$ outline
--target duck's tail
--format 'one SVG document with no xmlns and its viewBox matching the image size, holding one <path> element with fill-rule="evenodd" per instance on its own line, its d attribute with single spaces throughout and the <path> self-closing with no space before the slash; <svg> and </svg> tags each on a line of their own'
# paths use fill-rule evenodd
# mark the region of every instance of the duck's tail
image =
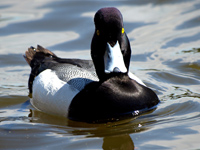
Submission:
<svg viewBox="0 0 200 150">
<path fill-rule="evenodd" d="M 28 49 L 25 53 L 25 55 L 23 55 L 25 59 L 27 62 L 31 67 L 32 69 L 32 65 L 35 63 L 36 59 L 38 63 L 39 60 L 39 62 L 49 57 L 50 58 L 57 57 L 54 53 L 47 49 L 46 49 L 39 45 L 37 45 L 37 48 L 36 48 L 32 46 L 29 48 Z"/>
<path fill-rule="evenodd" d="M 32 86 L 34 78 L 42 71 L 41 69 L 41 65 L 44 60 L 53 59 L 58 57 L 52 52 L 47 49 L 43 48 L 42 46 L 38 45 L 37 48 L 36 48 L 32 46 L 29 48 L 28 49 L 25 53 L 25 55 L 23 55 L 26 61 L 30 66 L 31 68 L 31 72 L 30 74 L 28 83 L 30 95 L 32 92 Z M 45 69 L 44 67 L 43 69 Z"/>
</svg>

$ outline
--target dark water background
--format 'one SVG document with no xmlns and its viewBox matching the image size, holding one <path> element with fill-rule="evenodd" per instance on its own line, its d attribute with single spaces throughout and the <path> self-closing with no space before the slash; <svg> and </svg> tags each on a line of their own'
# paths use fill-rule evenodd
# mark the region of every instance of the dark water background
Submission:
<svg viewBox="0 0 200 150">
<path fill-rule="evenodd" d="M 84 0 L 80 1 L 27 1 L 13 0 L 5 1 L 1 0 L 0 3 L 0 149 L 49 149 L 75 149 L 73 150 L 82 149 L 102 149 L 106 150 L 115 149 L 125 150 L 134 149 L 138 150 L 149 149 L 200 149 L 200 56 L 200 0 L 147 0 L 117 1 L 88 1 Z M 122 12 L 124 19 L 125 30 L 130 40 L 132 49 L 132 57 L 130 70 L 138 76 L 150 87 L 157 93 L 162 103 L 153 111 L 131 119 L 121 120 L 117 122 L 101 124 L 90 124 L 71 121 L 64 118 L 60 118 L 48 115 L 34 110 L 27 101 L 29 99 L 27 85 L 30 69 L 23 58 L 24 51 L 31 45 L 35 46 L 39 44 L 55 52 L 58 56 L 90 59 L 89 51 L 91 39 L 94 31 L 93 18 L 95 13 L 100 7 L 115 6 Z"/>
</svg>

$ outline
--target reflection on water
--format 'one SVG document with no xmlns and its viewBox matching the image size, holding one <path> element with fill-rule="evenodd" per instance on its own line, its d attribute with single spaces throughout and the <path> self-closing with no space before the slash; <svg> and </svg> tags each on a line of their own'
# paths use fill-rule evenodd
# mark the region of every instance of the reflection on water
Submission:
<svg viewBox="0 0 200 150">
<path fill-rule="evenodd" d="M 119 136 L 105 137 L 104 139 L 102 148 L 106 150 L 120 149 L 122 150 L 126 149 L 127 150 L 133 150 L 134 148 L 134 144 L 132 140 L 129 135 L 123 135 Z"/>
<path fill-rule="evenodd" d="M 78 1 L 60 1 L 56 2 L 50 1 L 35 1 L 31 3 L 27 1 L 22 2 L 17 0 L 13 1 L 1 1 L 0 4 L 0 38 L 0 142 L 0 149 L 93 149 L 102 149 L 106 150 L 113 149 L 182 149 L 199 149 L 200 123 L 199 124 L 200 115 L 200 90 L 199 86 L 200 82 L 200 52 L 200 2 L 197 0 L 192 1 L 188 0 L 163 1 L 159 0 L 147 1 Z M 98 124 L 90 124 L 82 122 L 77 122 L 43 113 L 36 110 L 29 103 L 27 82 L 29 75 L 30 69 L 23 58 L 24 51 L 31 45 L 35 46 L 39 44 L 52 50 L 59 56 L 68 57 L 90 59 L 90 43 L 94 31 L 93 18 L 94 13 L 100 8 L 106 6 L 114 6 L 120 9 L 123 14 L 125 30 L 130 40 L 132 49 L 132 54 L 130 70 L 138 76 L 150 87 L 156 92 L 161 100 L 161 102 L 156 109 L 138 116 L 118 121 Z"/>
</svg>

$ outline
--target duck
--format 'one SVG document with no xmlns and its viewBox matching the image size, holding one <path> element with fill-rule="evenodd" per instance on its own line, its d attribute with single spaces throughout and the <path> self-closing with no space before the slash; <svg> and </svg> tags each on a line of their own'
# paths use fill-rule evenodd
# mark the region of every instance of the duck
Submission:
<svg viewBox="0 0 200 150">
<path fill-rule="evenodd" d="M 144 84 L 139 78 L 129 71 L 131 52 L 130 42 L 124 28 L 122 14 L 116 7 L 106 7 L 98 10 L 95 15 L 94 18 L 95 31 L 91 43 L 91 60 L 64 58 L 59 57 L 51 51 L 39 45 L 36 48 L 32 46 L 25 52 L 24 58 L 31 67 L 31 71 L 28 82 L 29 93 L 32 95 L 30 101 L 33 107 L 42 112 L 58 116 L 62 116 L 72 120 L 79 121 L 92 122 L 100 120 L 113 120 L 128 116 L 133 116 L 135 111 L 145 110 L 149 110 L 157 106 L 160 101 L 155 92 Z"/>
</svg>

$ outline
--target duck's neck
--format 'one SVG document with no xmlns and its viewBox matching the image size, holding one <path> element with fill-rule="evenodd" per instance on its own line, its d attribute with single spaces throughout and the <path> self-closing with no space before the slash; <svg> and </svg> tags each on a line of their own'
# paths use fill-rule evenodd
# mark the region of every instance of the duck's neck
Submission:
<svg viewBox="0 0 200 150">
<path fill-rule="evenodd" d="M 117 79 L 121 79 L 125 77 L 125 76 L 128 77 L 128 74 L 127 73 L 117 72 L 112 72 L 108 74 L 104 73 L 104 74 L 100 76 L 102 78 L 99 78 L 99 82 L 101 83 L 105 82 L 109 80 L 109 81 L 115 79 L 113 80 Z"/>
</svg>

